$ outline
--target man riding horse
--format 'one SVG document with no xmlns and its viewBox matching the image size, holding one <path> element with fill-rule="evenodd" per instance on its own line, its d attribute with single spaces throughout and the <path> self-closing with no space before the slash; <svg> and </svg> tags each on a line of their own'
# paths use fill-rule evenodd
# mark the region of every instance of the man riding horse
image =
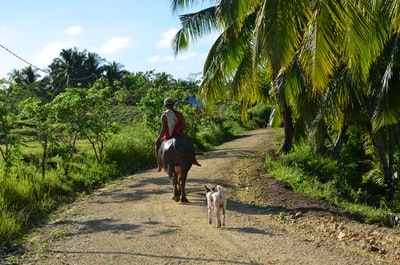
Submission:
<svg viewBox="0 0 400 265">
<path fill-rule="evenodd" d="M 162 171 L 162 164 L 160 158 L 157 154 L 162 142 L 169 139 L 177 137 L 184 134 L 184 126 L 185 128 L 184 119 L 182 113 L 174 109 L 174 101 L 170 98 L 166 98 L 164 101 L 164 106 L 166 110 L 161 116 L 161 129 L 159 134 L 156 140 L 156 156 L 158 164 L 158 172 Z M 192 164 L 199 166 L 202 166 L 198 162 L 194 153 L 193 156 L 194 158 Z M 194 147 L 191 149 L 194 150 Z"/>
</svg>

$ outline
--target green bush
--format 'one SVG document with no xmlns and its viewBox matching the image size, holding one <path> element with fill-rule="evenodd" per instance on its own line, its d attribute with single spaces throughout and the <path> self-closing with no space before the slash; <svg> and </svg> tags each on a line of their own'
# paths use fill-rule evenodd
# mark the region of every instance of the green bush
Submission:
<svg viewBox="0 0 400 265">
<path fill-rule="evenodd" d="M 80 192 L 89 193 L 96 189 L 101 187 L 110 181 L 121 178 L 122 174 L 118 169 L 116 163 L 105 163 L 101 164 L 93 162 L 85 161 L 84 163 L 80 163 L 79 166 L 75 167 L 71 171 L 68 176 L 68 181 L 75 192 Z"/>
<path fill-rule="evenodd" d="M 263 105 L 257 105 L 248 109 L 248 123 L 250 124 L 254 123 L 256 124 L 250 127 L 253 128 L 257 128 L 255 127 L 262 128 L 267 128 L 269 123 L 270 116 L 273 109 L 269 106 Z"/>
<path fill-rule="evenodd" d="M 336 161 L 311 152 L 310 148 L 306 146 L 297 147 L 296 150 L 284 156 L 284 159 L 289 166 L 293 166 L 301 169 L 306 176 L 315 177 L 323 183 L 333 179 L 341 172 L 340 168 Z"/>
<path fill-rule="evenodd" d="M 222 143 L 223 143 L 224 140 L 227 133 L 227 132 L 222 129 L 224 128 L 219 127 L 214 124 L 206 127 L 202 127 L 200 131 L 198 132 L 196 136 L 202 144 L 204 146 L 208 148 L 209 150 L 212 146 L 216 146 Z"/>
<path fill-rule="evenodd" d="M 125 174 L 135 172 L 138 170 L 151 167 L 156 165 L 156 162 L 154 148 L 154 144 L 156 136 L 153 135 L 140 125 L 139 128 L 123 132 L 113 138 L 107 147 L 105 153 L 107 163 L 115 163 L 118 169 Z"/>
</svg>

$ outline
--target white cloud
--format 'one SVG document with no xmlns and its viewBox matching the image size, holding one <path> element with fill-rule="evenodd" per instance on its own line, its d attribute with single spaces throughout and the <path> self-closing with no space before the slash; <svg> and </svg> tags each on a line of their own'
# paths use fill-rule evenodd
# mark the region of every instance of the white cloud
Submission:
<svg viewBox="0 0 400 265">
<path fill-rule="evenodd" d="M 125 37 L 114 37 L 110 39 L 99 49 L 99 52 L 109 54 L 114 53 L 127 47 L 130 45 L 129 38 Z"/>
<path fill-rule="evenodd" d="M 146 60 L 151 63 L 155 63 L 165 61 L 163 62 L 168 62 L 183 61 L 191 59 L 198 57 L 198 54 L 194 52 L 186 52 L 181 54 L 180 54 L 177 56 L 170 55 L 163 57 L 162 57 L 159 55 L 155 55 L 151 57 L 150 57 Z"/>
<path fill-rule="evenodd" d="M 199 54 L 199 58 L 200 58 L 205 61 L 208 56 L 208 53 L 201 53 Z"/>
<path fill-rule="evenodd" d="M 58 57 L 62 49 L 67 49 L 71 48 L 75 46 L 75 43 L 71 41 L 68 41 L 64 42 L 56 42 L 50 43 L 43 48 L 37 55 L 33 57 L 33 63 L 36 65 L 41 66 L 39 67 L 47 66 L 51 63 L 53 59 Z"/>
<path fill-rule="evenodd" d="M 165 57 L 164 61 L 183 61 L 191 59 L 196 57 L 197 55 L 197 53 L 193 52 L 185 52 L 177 55 L 179 56 L 175 56 L 177 57 L 171 55 L 166 57 Z"/>
<path fill-rule="evenodd" d="M 8 31 L 8 27 L 6 25 L 2 24 L 0 24 L 0 32 L 4 32 Z"/>
<path fill-rule="evenodd" d="M 153 56 L 148 58 L 147 61 L 151 63 L 155 63 L 161 61 L 161 56 L 159 55 L 155 55 Z"/>
<path fill-rule="evenodd" d="M 185 52 L 178 54 L 178 55 L 175 59 L 178 61 L 182 61 L 186 60 L 191 59 L 197 56 L 198 54 L 194 52 Z"/>
<path fill-rule="evenodd" d="M 179 29 L 173 28 L 162 34 L 162 39 L 157 42 L 156 44 L 156 48 L 159 49 L 167 48 L 171 48 L 171 45 L 173 37 L 175 36 Z"/>
<path fill-rule="evenodd" d="M 69 35 L 77 35 L 83 32 L 83 27 L 80 25 L 74 25 L 76 26 L 72 26 L 67 29 L 66 32 Z"/>
<path fill-rule="evenodd" d="M 198 39 L 198 41 L 196 43 L 197 46 L 207 46 L 207 47 L 212 45 L 217 39 L 220 35 L 220 33 L 212 33 L 212 34 L 205 36 L 202 38 Z"/>
</svg>

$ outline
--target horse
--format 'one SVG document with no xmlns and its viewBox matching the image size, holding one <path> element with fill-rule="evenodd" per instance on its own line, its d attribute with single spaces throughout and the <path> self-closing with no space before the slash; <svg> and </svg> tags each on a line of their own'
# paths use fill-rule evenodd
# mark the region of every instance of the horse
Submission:
<svg viewBox="0 0 400 265">
<path fill-rule="evenodd" d="M 157 151 L 158 161 L 160 161 L 162 166 L 165 170 L 171 180 L 173 188 L 173 199 L 177 202 L 189 202 L 186 196 L 185 187 L 188 173 L 191 168 L 195 160 L 195 152 L 193 142 L 191 138 L 185 135 L 180 135 L 173 138 L 163 141 Z"/>
</svg>

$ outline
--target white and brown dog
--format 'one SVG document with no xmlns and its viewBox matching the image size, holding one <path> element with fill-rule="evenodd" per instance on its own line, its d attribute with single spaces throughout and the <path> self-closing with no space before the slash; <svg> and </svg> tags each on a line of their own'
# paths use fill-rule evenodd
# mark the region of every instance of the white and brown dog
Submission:
<svg viewBox="0 0 400 265">
<path fill-rule="evenodd" d="M 217 228 L 221 228 L 221 225 L 225 227 L 225 217 L 227 202 L 223 192 L 223 187 L 219 185 L 212 187 L 214 188 L 208 188 L 205 184 L 204 186 L 206 193 L 207 202 L 208 216 L 209 224 L 212 224 L 212 215 L 211 211 L 213 210 L 215 215 L 216 220 Z M 221 218 L 221 214 L 222 216 L 222 221 Z"/>
</svg>

